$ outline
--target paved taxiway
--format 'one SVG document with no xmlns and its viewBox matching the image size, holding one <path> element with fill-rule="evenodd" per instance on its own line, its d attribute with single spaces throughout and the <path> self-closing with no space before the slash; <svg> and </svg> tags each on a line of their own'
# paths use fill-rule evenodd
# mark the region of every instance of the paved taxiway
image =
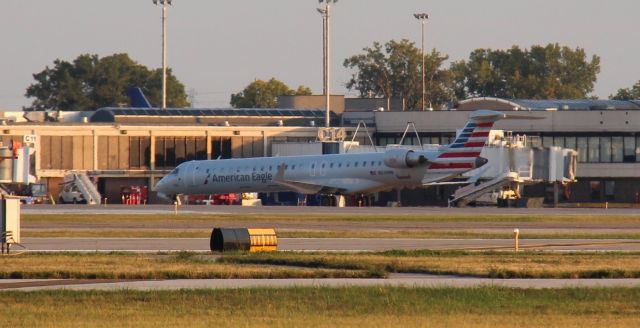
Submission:
<svg viewBox="0 0 640 328">
<path fill-rule="evenodd" d="M 364 231 L 381 232 L 404 231 L 449 231 L 485 233 L 511 233 L 514 228 L 519 228 L 524 239 L 527 233 L 567 234 L 584 233 L 612 234 L 621 233 L 640 233 L 640 224 L 635 220 L 624 220 L 625 217 L 640 217 L 640 209 L 549 209 L 451 208 L 424 207 L 390 208 L 348 208 L 283 206 L 273 207 L 209 206 L 183 206 L 178 213 L 185 214 L 199 214 L 198 219 L 194 220 L 189 219 L 189 215 L 174 216 L 173 207 L 164 205 L 136 206 L 111 205 L 107 206 L 65 205 L 58 206 L 44 205 L 36 205 L 23 207 L 24 214 L 71 214 L 82 217 L 86 215 L 86 220 L 75 220 L 37 221 L 23 220 L 23 231 L 72 230 L 133 230 L 210 231 L 213 227 L 260 226 L 268 225 L 281 231 Z M 596 216 L 595 220 L 550 220 L 543 222 L 531 222 L 526 218 L 533 215 L 537 216 L 552 215 L 560 215 L 570 217 Z M 341 216 L 348 218 L 353 215 L 377 217 L 384 216 L 393 216 L 391 220 L 340 220 Z M 429 216 L 467 216 L 471 219 L 463 221 L 429 220 Z M 292 220 L 291 215 L 311 214 L 317 217 L 326 216 L 332 220 Z M 234 216 L 250 215 L 261 214 L 270 216 L 268 221 L 243 218 L 239 223 L 233 220 Z M 483 221 L 483 217 L 498 217 L 507 215 L 523 217 L 521 221 L 516 222 L 512 219 L 502 222 L 498 220 Z M 148 215 L 163 214 L 164 220 L 136 220 L 135 215 Z M 129 215 L 129 219 L 125 220 L 110 221 L 103 219 L 110 214 Z M 620 221 L 610 220 L 597 221 L 599 216 L 604 217 L 614 216 L 624 218 Z M 424 216 L 425 220 L 403 220 L 403 217 L 414 217 L 419 215 Z M 101 220 L 91 220 L 97 216 L 101 216 Z"/>
<path fill-rule="evenodd" d="M 499 279 L 441 276 L 410 274 L 391 274 L 388 279 L 187 279 L 165 280 L 126 281 L 118 280 L 85 280 L 63 279 L 58 280 L 28 279 L 9 279 L 0 281 L 0 290 L 19 290 L 23 291 L 59 289 L 76 290 L 117 290 L 121 289 L 136 290 L 165 290 L 198 289 L 276 288 L 301 287 L 334 287 L 357 286 L 376 286 L 431 287 L 475 287 L 490 286 L 514 288 L 565 288 L 588 287 L 640 287 L 640 279 Z"/>
<path fill-rule="evenodd" d="M 279 238 L 279 249 L 286 251 L 379 251 L 399 249 L 405 250 L 420 249 L 432 249 L 436 250 L 455 249 L 475 250 L 512 249 L 514 241 L 509 239 L 421 239 L 397 238 Z M 193 251 L 198 252 L 210 250 L 208 238 L 30 238 L 24 237 L 22 243 L 28 251 L 125 251 L 146 252 L 169 251 Z M 526 239 L 520 241 L 520 247 L 524 249 L 538 249 L 562 251 L 640 251 L 640 240 L 630 239 Z"/>
<path fill-rule="evenodd" d="M 308 214 L 347 215 L 388 215 L 399 216 L 432 215 L 466 215 L 480 217 L 484 216 L 525 215 L 556 215 L 579 216 L 635 216 L 640 215 L 640 207 L 636 208 L 512 208 L 479 207 L 457 208 L 433 207 L 346 207 L 342 208 L 318 206 L 270 206 L 250 207 L 217 205 L 219 206 L 191 205 L 179 206 L 179 213 L 216 214 L 283 214 L 298 215 L 302 213 Z M 174 205 L 142 205 L 136 206 L 126 205 L 89 206 L 85 205 L 23 205 L 22 212 L 26 214 L 118 214 L 174 214 Z"/>
</svg>

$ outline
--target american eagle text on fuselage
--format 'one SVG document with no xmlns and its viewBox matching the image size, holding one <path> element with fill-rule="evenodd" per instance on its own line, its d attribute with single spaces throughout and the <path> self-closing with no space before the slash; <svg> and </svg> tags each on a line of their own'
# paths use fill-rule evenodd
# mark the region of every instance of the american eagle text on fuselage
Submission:
<svg viewBox="0 0 640 328">
<path fill-rule="evenodd" d="M 225 183 L 248 182 L 259 182 L 265 184 L 268 182 L 272 181 L 273 176 L 270 172 L 261 173 L 255 172 L 250 175 L 248 174 L 240 174 L 218 175 L 215 174 L 211 176 L 207 176 L 204 184 L 208 184 L 209 180 L 216 183 Z"/>
</svg>

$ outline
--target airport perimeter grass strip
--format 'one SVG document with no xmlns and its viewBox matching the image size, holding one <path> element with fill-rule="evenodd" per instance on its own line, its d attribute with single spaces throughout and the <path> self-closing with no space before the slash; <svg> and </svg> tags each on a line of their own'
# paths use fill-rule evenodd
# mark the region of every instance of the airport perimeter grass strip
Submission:
<svg viewBox="0 0 640 328">
<path fill-rule="evenodd" d="M 374 253 L 308 253 L 292 252 L 207 254 L 186 252 L 149 254 L 123 253 L 26 253 L 14 256 L 0 256 L 0 278 L 65 279 L 182 279 L 227 278 L 374 278 L 386 277 L 390 273 L 416 273 L 501 278 L 640 278 L 640 252 L 602 252 L 557 253 L 526 251 L 517 253 L 493 251 L 423 251 L 393 251 Z"/>
<path fill-rule="evenodd" d="M 465 251 L 423 251 L 392 251 L 376 253 L 310 253 L 288 252 L 226 255 L 220 258 L 219 262 L 228 263 L 265 264 L 300 267 L 354 270 L 365 270 L 369 272 L 423 273 L 427 274 L 469 276 L 496 278 L 558 278 L 562 279 L 577 278 L 640 278 L 640 252 L 586 253 L 555 253 L 526 251 L 517 253 L 490 251 L 473 252 Z"/>
<path fill-rule="evenodd" d="M 217 263 L 217 255 L 204 255 L 193 253 L 182 252 L 169 254 L 103 253 L 28 253 L 12 256 L 0 256 L 0 279 L 68 279 L 72 278 L 81 279 L 208 279 L 219 278 L 223 279 L 260 278 L 268 279 L 279 278 L 376 278 L 385 277 L 384 273 L 377 271 L 373 272 L 362 270 L 276 266 L 261 264 L 249 264 Z"/>
<path fill-rule="evenodd" d="M 435 215 L 431 214 L 419 215 L 358 214 L 337 214 L 333 215 L 321 214 L 272 214 L 266 215 L 252 214 L 248 215 L 242 214 L 195 214 L 187 213 L 185 214 L 100 214 L 23 214 L 22 219 L 26 222 L 90 222 L 94 223 L 109 222 L 147 222 L 170 221 L 183 222 L 187 221 L 208 222 L 226 222 L 241 223 L 246 221 L 271 222 L 321 222 L 334 221 L 357 222 L 391 222 L 395 221 L 412 222 L 526 222 L 608 222 L 640 223 L 640 213 L 632 215 L 614 215 L 610 216 L 596 215 L 520 215 L 516 214 L 466 215 Z"/>
<path fill-rule="evenodd" d="M 457 231 L 428 230 L 370 231 L 355 230 L 331 231 L 285 231 L 278 229 L 276 234 L 281 238 L 407 238 L 430 239 L 513 239 L 512 229 L 502 229 L 506 232 Z M 56 237 L 75 238 L 79 237 L 112 238 L 210 238 L 212 230 L 177 230 L 173 229 L 155 230 L 132 229 L 128 230 L 92 230 L 84 229 L 50 230 L 24 229 L 21 233 L 21 237 Z M 521 239 L 637 239 L 640 243 L 640 233 L 626 233 L 622 232 L 612 233 L 539 233 L 535 232 L 531 233 L 522 228 L 520 236 Z"/>
<path fill-rule="evenodd" d="M 470 288 L 349 287 L 345 288 L 303 288 L 153 291 L 44 291 L 30 292 L 8 291 L 0 292 L 0 316 L 4 327 L 169 327 L 173 326 L 206 327 L 395 327 L 577 327 L 581 328 L 602 327 L 640 327 L 640 288 L 581 288 L 542 290 L 528 289 L 523 290 L 492 287 Z"/>
</svg>

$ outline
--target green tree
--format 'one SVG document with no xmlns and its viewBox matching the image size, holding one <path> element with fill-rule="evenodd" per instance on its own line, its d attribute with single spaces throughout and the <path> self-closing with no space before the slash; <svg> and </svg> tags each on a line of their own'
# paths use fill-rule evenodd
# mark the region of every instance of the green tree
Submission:
<svg viewBox="0 0 640 328">
<path fill-rule="evenodd" d="M 392 40 L 382 45 L 375 41 L 372 47 L 363 48 L 364 53 L 345 59 L 343 65 L 347 68 L 356 70 L 345 86 L 350 90 L 354 89 L 360 92 L 361 97 L 367 97 L 402 98 L 409 109 L 422 108 L 422 51 L 413 43 L 403 38 L 400 42 Z M 431 53 L 425 54 L 426 103 L 439 107 L 452 99 L 452 92 L 451 75 L 449 71 L 440 67 L 449 58 L 432 49 Z"/>
<path fill-rule="evenodd" d="M 284 83 L 272 77 L 269 81 L 260 80 L 256 80 L 251 83 L 240 92 L 236 94 L 232 94 L 230 104 L 236 108 L 274 108 L 278 106 L 277 99 L 278 96 L 289 95 L 289 96 L 298 95 L 312 95 L 311 91 L 308 87 L 300 86 L 295 90 L 291 89 Z"/>
<path fill-rule="evenodd" d="M 612 95 L 608 98 L 618 100 L 629 100 L 640 99 L 640 81 L 639 81 L 631 87 L 627 88 L 619 89 L 616 94 L 617 95 Z"/>
<path fill-rule="evenodd" d="M 545 46 L 532 46 L 530 50 L 523 50 L 516 46 L 508 50 L 477 49 L 470 54 L 468 61 L 455 62 L 451 66 L 456 96 L 460 99 L 470 97 L 487 96 L 505 98 L 550 99 L 586 98 L 593 88 L 600 70 L 600 58 L 594 54 L 589 62 L 583 48 L 574 49 L 556 44 L 549 44 Z"/>
<path fill-rule="evenodd" d="M 30 98 L 35 98 L 30 107 L 23 108 L 26 110 L 68 110 L 72 111 L 93 110 L 103 107 L 112 106 L 130 106 L 130 101 L 127 95 L 127 89 L 131 87 L 141 87 L 152 104 L 160 104 L 162 95 L 161 84 L 161 69 L 150 70 L 134 61 L 126 54 L 116 54 L 101 58 L 96 55 L 83 54 L 79 56 L 72 62 L 56 59 L 53 68 L 47 67 L 42 71 L 33 75 L 36 82 L 28 87 L 25 95 Z M 185 107 L 189 105 L 183 84 L 168 70 L 167 75 L 167 106 L 172 107 Z"/>
</svg>

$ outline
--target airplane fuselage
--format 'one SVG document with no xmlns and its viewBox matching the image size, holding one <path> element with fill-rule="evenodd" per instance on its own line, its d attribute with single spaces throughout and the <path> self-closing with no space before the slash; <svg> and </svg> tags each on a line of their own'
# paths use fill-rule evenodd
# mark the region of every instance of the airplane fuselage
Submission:
<svg viewBox="0 0 640 328">
<path fill-rule="evenodd" d="M 479 110 L 470 114 L 469 120 L 451 144 L 428 150 L 412 150 L 390 147 L 383 152 L 342 154 L 251 158 L 220 160 L 190 161 L 181 164 L 156 184 L 156 190 L 164 195 L 294 191 L 307 194 L 354 194 L 369 193 L 400 188 L 415 188 L 427 183 L 445 180 L 485 164 L 487 160 L 479 156 L 495 121 L 505 117 L 503 113 L 487 110 Z"/>
<path fill-rule="evenodd" d="M 352 194 L 374 192 L 401 187 L 420 187 L 428 169 L 423 165 L 410 168 L 393 168 L 386 165 L 384 159 L 385 153 L 356 153 L 354 154 L 314 155 L 215 160 L 190 161 L 180 164 L 174 171 L 164 179 L 160 188 L 164 194 L 205 194 L 251 192 L 273 192 L 295 190 L 274 181 L 280 166 L 285 165 L 283 178 L 288 181 L 295 181 L 310 185 L 325 185 L 333 186 L 319 191 L 325 193 Z M 440 177 L 456 173 L 439 169 L 434 175 Z"/>
</svg>

